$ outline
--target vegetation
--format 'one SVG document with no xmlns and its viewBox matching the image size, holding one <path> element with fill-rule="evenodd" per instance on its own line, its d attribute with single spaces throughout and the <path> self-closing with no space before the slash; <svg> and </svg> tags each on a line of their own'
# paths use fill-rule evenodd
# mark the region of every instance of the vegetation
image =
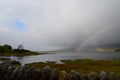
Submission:
<svg viewBox="0 0 120 80">
<path fill-rule="evenodd" d="M 35 55 L 39 55 L 39 53 L 30 51 L 31 50 L 20 49 L 22 48 L 18 49 L 20 48 L 14 49 L 13 50 L 11 46 L 6 44 L 7 45 L 0 46 L 0 56 L 24 56 Z"/>
<path fill-rule="evenodd" d="M 0 61 L 10 61 L 10 59 L 8 58 L 0 58 Z"/>
<path fill-rule="evenodd" d="M 65 71 L 70 72 L 70 70 L 75 70 L 79 72 L 80 73 L 89 73 L 94 71 L 95 72 L 99 72 L 104 71 L 108 73 L 113 72 L 114 72 L 118 75 L 120 75 L 120 60 L 92 60 L 87 59 L 83 60 L 63 60 L 61 61 L 65 63 L 63 64 L 55 64 L 54 62 L 40 63 L 42 62 L 38 63 L 34 63 L 28 64 L 26 65 L 35 66 L 39 68 L 42 68 L 47 65 L 51 67 L 52 68 L 56 68 L 56 69 L 61 71 L 62 70 L 67 70 Z"/>
<path fill-rule="evenodd" d="M 113 51 L 115 52 L 120 52 L 120 49 L 116 49 L 116 50 Z"/>
<path fill-rule="evenodd" d="M 39 55 L 40 55 L 40 53 L 34 52 L 27 52 L 23 53 L 1 53 L 0 56 L 20 56 L 18 57 L 26 56 Z"/>
<path fill-rule="evenodd" d="M 12 47 L 9 45 L 3 45 L 5 46 L 0 46 L 0 53 L 11 52 L 12 52 Z"/>
</svg>

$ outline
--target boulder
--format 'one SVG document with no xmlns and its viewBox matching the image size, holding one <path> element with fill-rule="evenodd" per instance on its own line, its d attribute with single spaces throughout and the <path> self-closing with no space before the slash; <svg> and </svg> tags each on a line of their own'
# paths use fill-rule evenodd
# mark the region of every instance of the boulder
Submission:
<svg viewBox="0 0 120 80">
<path fill-rule="evenodd" d="M 49 80 L 51 71 L 51 68 L 49 66 L 45 66 L 42 71 L 42 80 Z"/>
<path fill-rule="evenodd" d="M 17 68 L 13 70 L 12 75 L 10 77 L 11 80 L 18 80 L 18 75 L 20 68 L 21 67 L 17 67 Z"/>
<path fill-rule="evenodd" d="M 49 80 L 59 80 L 59 72 L 55 70 L 52 70 L 50 76 Z"/>
<path fill-rule="evenodd" d="M 32 74 L 36 68 L 33 66 L 31 67 L 29 67 L 29 68 L 25 70 L 25 78 L 29 80 L 32 80 Z"/>
<path fill-rule="evenodd" d="M 10 64 L 4 64 L 1 71 L 1 74 L 5 76 L 5 73 L 7 72 L 9 65 Z"/>
<path fill-rule="evenodd" d="M 30 66 L 25 66 L 27 65 L 20 67 L 18 75 L 18 79 L 20 79 L 25 80 L 26 76 L 25 73 L 29 67 Z"/>
<path fill-rule="evenodd" d="M 80 80 L 88 80 L 88 78 L 86 74 L 81 74 L 80 78 L 81 76 Z"/>
<path fill-rule="evenodd" d="M 1 73 L 3 65 L 0 65 L 0 73 Z"/>
<path fill-rule="evenodd" d="M 9 79 L 12 74 L 12 72 L 17 68 L 14 66 L 9 66 L 6 74 L 6 77 L 9 77 Z"/>
<path fill-rule="evenodd" d="M 88 79 L 91 80 L 99 80 L 98 74 L 94 72 L 92 72 L 88 75 Z"/>
<path fill-rule="evenodd" d="M 32 80 L 42 80 L 42 70 L 38 69 L 36 69 L 32 72 L 32 76 L 31 74 L 32 77 Z"/>
<path fill-rule="evenodd" d="M 59 76 L 59 80 L 69 80 L 69 74 L 65 71 L 61 71 Z"/>
<path fill-rule="evenodd" d="M 69 80 L 80 80 L 80 74 L 74 70 L 72 70 L 69 77 Z"/>
<path fill-rule="evenodd" d="M 117 80 L 117 77 L 114 72 L 111 72 L 108 77 L 109 79 L 110 80 Z"/>
<path fill-rule="evenodd" d="M 105 71 L 101 71 L 103 72 L 100 72 L 100 80 L 109 80 Z"/>
</svg>

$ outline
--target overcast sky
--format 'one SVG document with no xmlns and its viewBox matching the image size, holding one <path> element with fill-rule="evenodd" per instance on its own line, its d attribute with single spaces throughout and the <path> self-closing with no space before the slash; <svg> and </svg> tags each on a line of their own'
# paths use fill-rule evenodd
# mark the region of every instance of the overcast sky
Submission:
<svg viewBox="0 0 120 80">
<path fill-rule="evenodd" d="M 84 44 L 92 43 L 93 44 L 98 44 L 115 43 L 120 42 L 120 37 L 119 39 L 120 31 L 120 0 L 0 0 L 0 43 L 1 45 L 5 44 L 9 44 L 15 47 L 16 47 L 24 42 L 24 46 L 26 49 L 37 50 L 43 50 L 56 49 L 67 48 L 76 47 L 76 48 Z"/>
</svg>

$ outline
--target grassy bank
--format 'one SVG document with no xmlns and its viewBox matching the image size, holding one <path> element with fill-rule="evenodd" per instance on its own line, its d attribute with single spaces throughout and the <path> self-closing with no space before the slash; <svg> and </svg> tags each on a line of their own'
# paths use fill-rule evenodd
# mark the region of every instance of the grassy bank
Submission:
<svg viewBox="0 0 120 80">
<path fill-rule="evenodd" d="M 39 68 L 42 68 L 47 65 L 51 67 L 52 68 L 56 68 L 56 69 L 61 71 L 62 70 L 66 70 L 68 72 L 72 71 L 70 70 L 75 70 L 79 72 L 80 73 L 89 73 L 94 71 L 95 72 L 99 72 L 104 71 L 109 73 L 110 72 L 114 72 L 118 75 L 120 75 L 120 60 L 92 60 L 86 59 L 84 60 L 62 60 L 62 62 L 66 63 L 64 64 L 55 64 L 54 62 L 40 63 L 35 63 L 29 64 L 27 65 L 34 66 L 35 66 Z"/>
</svg>

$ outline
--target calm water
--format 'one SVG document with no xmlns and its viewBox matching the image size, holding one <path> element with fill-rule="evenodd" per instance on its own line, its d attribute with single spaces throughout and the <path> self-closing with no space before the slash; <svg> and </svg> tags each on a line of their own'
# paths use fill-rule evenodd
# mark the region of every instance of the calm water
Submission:
<svg viewBox="0 0 120 80">
<path fill-rule="evenodd" d="M 54 61 L 58 63 L 61 63 L 60 60 L 64 60 L 71 59 L 71 60 L 78 59 L 92 59 L 97 60 L 101 59 L 104 60 L 108 60 L 115 59 L 120 60 L 120 53 L 119 52 L 111 53 L 103 52 L 105 53 L 95 52 L 77 52 L 71 51 L 68 51 L 64 52 L 57 52 L 54 54 L 46 54 L 34 56 L 30 56 L 20 57 L 11 56 L 13 57 L 6 57 L 9 58 L 12 60 L 16 60 L 21 62 L 22 64 L 23 65 L 28 63 L 39 62 Z"/>
</svg>

